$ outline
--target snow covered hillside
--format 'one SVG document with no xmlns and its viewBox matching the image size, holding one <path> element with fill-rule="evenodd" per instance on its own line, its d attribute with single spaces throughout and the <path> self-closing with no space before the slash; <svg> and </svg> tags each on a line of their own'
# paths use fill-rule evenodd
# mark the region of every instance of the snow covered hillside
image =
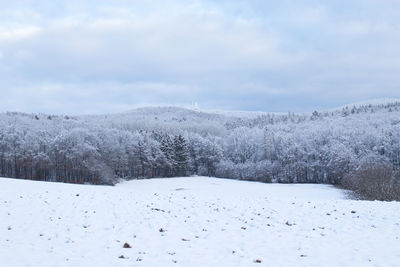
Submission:
<svg viewBox="0 0 400 267">
<path fill-rule="evenodd" d="M 0 178 L 0 261 L 2 266 L 208 266 L 397 266 L 400 261 L 400 202 L 376 202 L 347 200 L 343 191 L 327 185 L 269 184 L 200 177 L 140 180 L 121 183 L 114 187 L 38 182 Z"/>
<path fill-rule="evenodd" d="M 121 179 L 164 177 L 176 177 L 196 175 L 260 181 L 264 182 L 345 184 L 345 178 L 355 178 L 366 162 L 372 162 L 377 166 L 393 170 L 392 181 L 400 181 L 400 101 L 386 104 L 355 106 L 329 112 L 315 111 L 311 114 L 259 114 L 255 116 L 236 117 L 232 115 L 212 113 L 173 107 L 158 107 L 140 108 L 124 114 L 81 116 L 56 116 L 45 114 L 0 113 L 0 176 L 44 181 L 77 183 L 112 184 Z M 400 199 L 398 195 L 386 199 Z"/>
</svg>

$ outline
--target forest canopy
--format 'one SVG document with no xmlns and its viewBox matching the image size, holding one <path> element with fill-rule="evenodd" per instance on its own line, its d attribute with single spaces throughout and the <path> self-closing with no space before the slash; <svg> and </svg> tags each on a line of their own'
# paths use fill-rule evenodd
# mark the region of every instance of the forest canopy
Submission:
<svg viewBox="0 0 400 267">
<path fill-rule="evenodd" d="M 142 108 L 121 114 L 81 116 L 66 116 L 42 114 L 6 113 L 0 114 L 0 176 L 58 182 L 102 184 L 113 184 L 122 179 L 201 175 L 266 182 L 343 184 L 345 178 L 347 184 L 354 180 L 371 161 L 378 166 L 384 166 L 392 172 L 390 179 L 394 180 L 400 167 L 400 103 L 395 102 L 390 104 L 348 106 L 337 110 L 320 112 L 316 111 L 309 114 L 238 113 L 210 112 L 171 107 L 156 107 Z"/>
</svg>

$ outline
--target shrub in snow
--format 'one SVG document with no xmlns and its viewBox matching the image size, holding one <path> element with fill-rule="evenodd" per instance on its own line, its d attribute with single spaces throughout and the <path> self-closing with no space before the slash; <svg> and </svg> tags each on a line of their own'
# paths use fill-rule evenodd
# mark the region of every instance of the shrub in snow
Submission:
<svg viewBox="0 0 400 267">
<path fill-rule="evenodd" d="M 343 183 L 346 187 L 354 191 L 362 198 L 372 200 L 400 200 L 400 185 L 398 172 L 393 171 L 393 165 L 384 157 L 373 154 L 369 154 L 362 159 L 358 168 L 351 174 L 346 176 Z"/>
</svg>

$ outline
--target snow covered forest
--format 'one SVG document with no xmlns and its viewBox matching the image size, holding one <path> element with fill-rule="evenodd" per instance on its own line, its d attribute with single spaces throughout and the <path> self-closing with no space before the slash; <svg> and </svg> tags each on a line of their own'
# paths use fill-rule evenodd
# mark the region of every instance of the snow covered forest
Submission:
<svg viewBox="0 0 400 267">
<path fill-rule="evenodd" d="M 380 177 L 381 183 L 391 186 L 373 190 L 381 190 L 379 194 L 384 200 L 388 196 L 398 195 L 400 162 L 400 102 L 383 104 L 371 104 L 348 106 L 336 110 L 303 114 L 278 114 L 254 112 L 213 112 L 171 107 L 155 107 L 141 108 L 121 114 L 103 115 L 65 116 L 41 114 L 6 113 L 0 114 L 0 176 L 38 180 L 74 183 L 113 184 L 122 179 L 200 175 L 269 182 L 290 183 L 317 183 L 340 184 L 353 189 L 368 197 L 371 183 L 364 188 L 356 187 L 363 181 L 371 182 L 369 176 Z"/>
</svg>

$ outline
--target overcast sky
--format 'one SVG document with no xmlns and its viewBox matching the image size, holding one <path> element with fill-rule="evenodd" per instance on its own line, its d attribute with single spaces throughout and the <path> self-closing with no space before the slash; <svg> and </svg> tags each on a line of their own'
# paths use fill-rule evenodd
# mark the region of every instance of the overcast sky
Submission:
<svg viewBox="0 0 400 267">
<path fill-rule="evenodd" d="M 15 111 L 77 114 L 119 112 L 145 105 L 174 105 L 187 106 L 196 100 L 201 108 L 296 112 L 330 108 L 349 103 L 378 98 L 400 98 L 400 0 L 341 0 L 329 1 L 295 0 L 291 1 L 239 0 L 197 1 L 181 0 L 76 0 L 0 1 L 0 111 Z"/>
</svg>

